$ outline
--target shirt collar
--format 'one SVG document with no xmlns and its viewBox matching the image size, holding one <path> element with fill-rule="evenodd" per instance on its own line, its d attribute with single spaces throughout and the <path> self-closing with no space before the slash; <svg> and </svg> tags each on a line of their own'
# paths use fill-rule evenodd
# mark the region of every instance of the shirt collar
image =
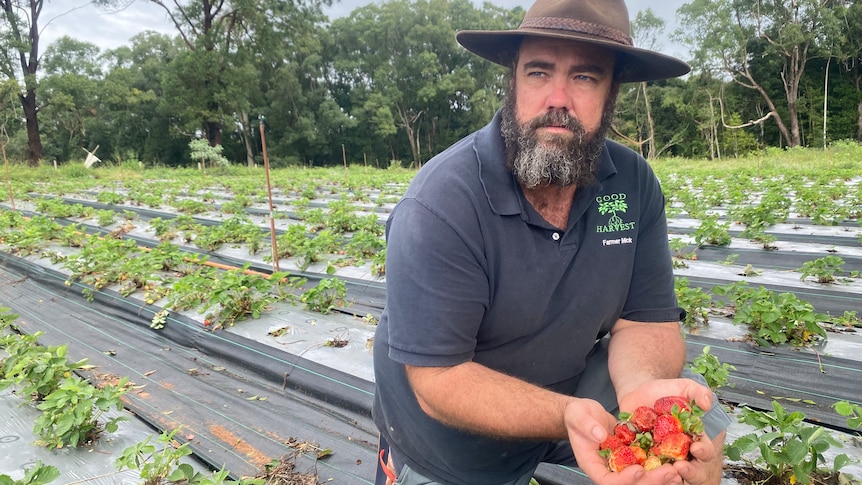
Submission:
<svg viewBox="0 0 862 485">
<path fill-rule="evenodd" d="M 478 131 L 473 143 L 473 147 L 479 166 L 479 178 L 491 208 L 497 215 L 514 215 L 521 214 L 522 210 L 518 194 L 520 190 L 512 173 L 507 169 L 505 161 L 505 148 L 501 132 L 501 114 L 499 110 L 489 124 Z M 610 157 L 606 143 L 601 156 L 597 173 L 597 180 L 598 184 L 616 173 L 616 168 Z"/>
</svg>

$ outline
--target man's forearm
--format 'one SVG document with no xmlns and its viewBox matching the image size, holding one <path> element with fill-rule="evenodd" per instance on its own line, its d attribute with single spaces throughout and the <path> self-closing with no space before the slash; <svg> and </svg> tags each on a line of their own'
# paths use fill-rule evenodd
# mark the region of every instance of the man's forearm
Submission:
<svg viewBox="0 0 862 485">
<path fill-rule="evenodd" d="M 674 378 L 678 377 L 685 362 L 686 347 L 677 322 L 658 323 L 643 323 L 620 320 L 612 330 L 609 346 L 609 372 L 618 396 L 623 396 L 645 382 L 650 380 Z"/>
<path fill-rule="evenodd" d="M 448 425 L 486 435 L 508 438 L 539 439 L 564 439 L 567 435 L 564 419 L 564 411 L 567 404 L 575 398 L 556 393 L 490 369 L 479 364 L 469 362 L 452 367 L 434 368 L 407 366 L 407 374 L 422 409 L 430 416 Z"/>
</svg>

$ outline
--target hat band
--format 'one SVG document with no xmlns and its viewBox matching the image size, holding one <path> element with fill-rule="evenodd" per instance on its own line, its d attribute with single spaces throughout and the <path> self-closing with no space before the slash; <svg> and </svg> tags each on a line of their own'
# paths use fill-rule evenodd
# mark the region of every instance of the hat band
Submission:
<svg viewBox="0 0 862 485">
<path fill-rule="evenodd" d="M 597 24 L 574 19 L 554 17 L 533 17 L 529 18 L 525 18 L 521 24 L 520 28 L 532 28 L 558 30 L 563 30 L 605 38 L 628 46 L 632 46 L 633 42 L 632 38 L 620 30 Z"/>
</svg>

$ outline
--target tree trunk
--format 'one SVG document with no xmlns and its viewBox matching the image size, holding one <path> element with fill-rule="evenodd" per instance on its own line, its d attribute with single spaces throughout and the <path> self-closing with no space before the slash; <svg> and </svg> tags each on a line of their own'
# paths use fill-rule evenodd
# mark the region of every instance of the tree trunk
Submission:
<svg viewBox="0 0 862 485">
<path fill-rule="evenodd" d="M 207 121 L 205 124 L 207 138 L 211 146 L 218 146 L 222 144 L 222 123 L 218 121 Z"/>
<path fill-rule="evenodd" d="M 29 166 L 33 167 L 37 167 L 43 155 L 43 149 L 39 129 L 39 124 L 37 115 L 36 94 L 34 89 L 28 89 L 25 95 L 19 96 L 21 101 L 25 119 L 28 141 L 28 154 Z"/>
<path fill-rule="evenodd" d="M 249 168 L 253 168 L 255 164 L 254 159 L 253 150 L 251 142 L 251 132 L 248 112 L 242 111 L 240 116 L 243 128 L 242 131 L 242 136 L 246 150 L 247 165 Z"/>
<path fill-rule="evenodd" d="M 862 101 L 860 101 L 857 106 L 857 141 L 862 142 Z"/>
<path fill-rule="evenodd" d="M 419 143 L 416 132 L 416 121 L 420 118 L 424 111 L 421 111 L 413 115 L 404 111 L 401 106 L 397 106 L 397 112 L 401 122 L 400 126 L 405 129 L 413 158 L 413 166 L 418 168 L 421 164 L 419 152 Z"/>
<path fill-rule="evenodd" d="M 28 153 L 29 165 L 33 167 L 37 166 L 43 155 L 43 148 L 39 131 L 38 112 L 36 97 L 37 86 L 36 81 L 36 73 L 38 68 L 39 52 L 39 38 L 38 19 L 42 9 L 42 0 L 29 0 L 29 31 L 25 35 L 20 28 L 15 4 L 9 0 L 0 1 L 8 29 L 7 35 L 17 50 L 24 84 L 24 94 L 18 94 L 24 114 L 28 140 Z M 23 47 L 29 44 L 29 51 L 25 51 Z"/>
<path fill-rule="evenodd" d="M 647 159 L 653 159 L 655 156 L 655 131 L 654 122 L 652 118 L 650 104 L 647 92 L 647 83 L 642 81 L 641 86 L 644 98 L 647 122 L 647 133 L 648 137 L 647 146 Z"/>
</svg>

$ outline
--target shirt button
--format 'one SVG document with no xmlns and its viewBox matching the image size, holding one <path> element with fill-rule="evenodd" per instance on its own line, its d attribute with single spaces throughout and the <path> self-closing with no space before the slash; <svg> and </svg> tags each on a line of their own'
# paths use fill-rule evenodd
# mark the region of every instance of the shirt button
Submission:
<svg viewBox="0 0 862 485">
<path fill-rule="evenodd" d="M 557 232 L 555 232 L 552 234 L 552 238 L 554 241 L 558 241 L 560 238 L 560 234 Z"/>
</svg>

